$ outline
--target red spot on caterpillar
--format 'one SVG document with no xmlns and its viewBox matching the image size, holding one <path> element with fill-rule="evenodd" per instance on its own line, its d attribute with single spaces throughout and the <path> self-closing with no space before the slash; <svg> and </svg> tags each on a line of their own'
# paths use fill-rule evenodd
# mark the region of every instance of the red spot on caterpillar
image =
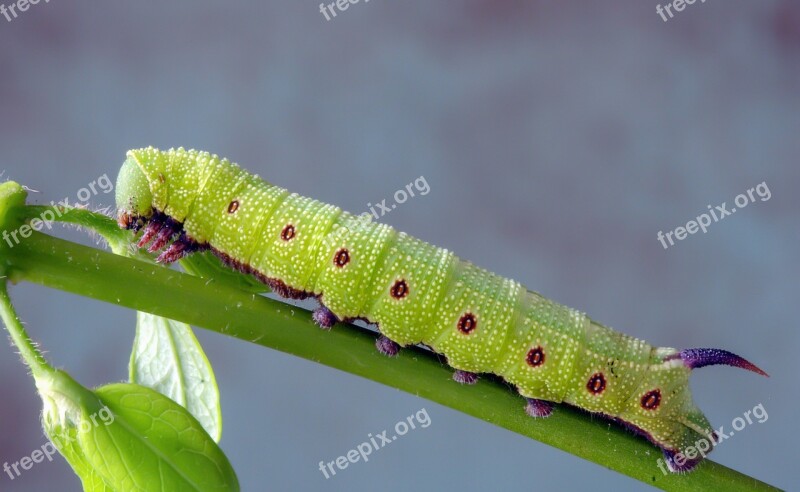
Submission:
<svg viewBox="0 0 800 492">
<path fill-rule="evenodd" d="M 653 410 L 657 409 L 660 404 L 661 400 L 661 393 L 659 389 L 655 389 L 648 392 L 642 396 L 641 401 L 641 405 L 644 409 L 649 410 Z"/>
<path fill-rule="evenodd" d="M 239 206 L 239 204 L 238 200 L 233 200 L 229 205 L 227 210 L 229 214 L 233 214 L 234 213 L 238 210 Z"/>
<path fill-rule="evenodd" d="M 396 281 L 393 285 L 390 290 L 390 294 L 393 298 L 397 299 L 401 299 L 407 296 L 409 292 L 408 286 L 405 280 L 401 279 Z"/>
<path fill-rule="evenodd" d="M 316 296 L 312 293 L 296 289 L 288 285 L 280 279 L 268 277 L 263 273 L 248 265 L 217 249 L 212 247 L 207 243 L 199 243 L 181 231 L 181 235 L 178 239 L 179 243 L 174 249 L 165 251 L 160 260 L 166 262 L 172 261 L 172 255 L 183 255 L 195 252 L 209 250 L 227 266 L 243 273 L 252 275 L 281 297 L 300 300 Z M 132 228 L 137 228 L 137 224 L 141 224 L 145 222 L 154 229 L 150 238 L 141 247 L 145 245 L 164 228 L 169 230 L 168 223 L 171 222 L 178 225 L 177 230 L 181 229 L 181 224 L 159 210 L 155 210 L 151 218 L 146 218 L 125 213 L 120 218 L 120 223 Z M 295 231 L 292 227 L 292 236 Z"/>
<path fill-rule="evenodd" d="M 473 314 L 468 312 L 461 316 L 457 324 L 457 327 L 460 332 L 466 335 L 468 335 L 472 332 L 477 328 L 477 322 L 476 318 Z"/>
<path fill-rule="evenodd" d="M 526 357 L 526 361 L 529 365 L 533 367 L 537 367 L 541 365 L 545 362 L 545 355 L 542 347 L 540 345 L 529 350 Z"/>
<path fill-rule="evenodd" d="M 586 387 L 590 393 L 597 395 L 601 394 L 605 390 L 606 386 L 606 381 L 604 375 L 599 372 L 592 375 L 588 382 Z"/>
<path fill-rule="evenodd" d="M 283 229 L 281 232 L 281 239 L 285 241 L 288 241 L 295 237 L 295 227 L 291 224 L 287 224 Z"/>
<path fill-rule="evenodd" d="M 341 268 L 348 264 L 350 260 L 350 256 L 348 250 L 343 248 L 338 251 L 335 255 L 333 261 L 335 266 Z"/>
</svg>

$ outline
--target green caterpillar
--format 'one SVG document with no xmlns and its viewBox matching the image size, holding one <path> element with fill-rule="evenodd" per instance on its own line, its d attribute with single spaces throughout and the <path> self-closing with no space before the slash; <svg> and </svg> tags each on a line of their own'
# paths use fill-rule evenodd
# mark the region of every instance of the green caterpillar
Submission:
<svg viewBox="0 0 800 492">
<path fill-rule="evenodd" d="M 766 375 L 761 369 L 742 358 L 724 350 L 660 348 L 609 329 L 579 312 L 549 300 L 510 279 L 503 278 L 457 258 L 452 252 L 433 246 L 384 225 L 351 215 L 336 207 L 294 194 L 251 175 L 231 162 L 205 152 L 181 149 L 165 151 L 149 148 L 129 151 L 120 172 L 116 188 L 119 226 L 144 231 L 138 245 L 154 252 L 163 250 L 157 260 L 167 264 L 195 251 L 210 249 L 229 266 L 256 276 L 284 298 L 317 298 L 321 304 L 312 317 L 325 329 L 340 320 L 363 319 L 378 325 L 381 335 L 376 344 L 382 353 L 394 356 L 403 345 L 423 344 L 446 357 L 458 382 L 473 383 L 479 373 L 494 373 L 515 386 L 527 400 L 526 412 L 535 417 L 547 417 L 552 411 L 552 403 L 563 402 L 616 421 L 641 434 L 662 450 L 670 471 L 690 471 L 708 453 L 685 453 L 689 448 L 710 450 L 716 440 L 710 423 L 692 400 L 687 380 L 692 368 L 723 363 Z"/>
</svg>

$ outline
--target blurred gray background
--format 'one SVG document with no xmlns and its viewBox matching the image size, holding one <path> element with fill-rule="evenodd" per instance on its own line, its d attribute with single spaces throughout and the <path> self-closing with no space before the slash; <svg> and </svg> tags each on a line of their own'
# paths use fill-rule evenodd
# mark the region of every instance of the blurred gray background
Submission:
<svg viewBox="0 0 800 492">
<path fill-rule="evenodd" d="M 696 371 L 692 384 L 696 399 L 715 425 L 725 425 L 762 402 L 769 421 L 749 426 L 717 448 L 712 459 L 783 488 L 797 488 L 800 473 L 794 460 L 798 440 L 798 274 L 800 3 L 789 0 L 696 2 L 665 24 L 655 12 L 656 0 L 562 1 L 359 2 L 327 22 L 315 1 L 39 2 L 10 23 L 0 16 L 0 166 L 9 178 L 41 191 L 32 198 L 43 203 L 69 196 L 107 172 L 113 180 L 127 149 L 148 145 L 197 147 L 226 156 L 277 184 L 359 213 L 423 174 L 432 191 L 408 201 L 381 220 L 524 284 L 622 331 L 663 346 L 726 348 L 752 359 L 772 375 L 769 380 L 729 367 Z M 644 485 L 544 445 L 404 393 L 300 359 L 198 329 L 221 386 L 224 420 L 223 443 L 245 490 L 490 490 L 549 489 L 644 490 Z M 11 291 L 23 319 L 53 361 L 88 386 L 126 379 L 134 312 L 25 283 Z M 46 442 L 38 421 L 40 403 L 27 372 L 10 346 L 0 351 L 0 461 L 15 462 Z M 317 467 L 424 407 L 433 423 L 326 480 Z M 773 194 L 665 251 L 656 238 L 658 230 L 669 231 L 764 180 Z M 78 481 L 61 458 L 38 465 L 13 481 L 0 474 L 0 490 L 80 490 Z M 91 206 L 113 205 L 113 195 L 98 195 Z M 92 244 L 85 236 L 69 230 L 58 234 Z"/>
</svg>

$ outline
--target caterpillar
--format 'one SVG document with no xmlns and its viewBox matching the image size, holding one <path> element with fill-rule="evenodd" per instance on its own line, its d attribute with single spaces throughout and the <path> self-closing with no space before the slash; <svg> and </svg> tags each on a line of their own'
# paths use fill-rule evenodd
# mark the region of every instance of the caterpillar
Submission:
<svg viewBox="0 0 800 492">
<path fill-rule="evenodd" d="M 687 380 L 692 369 L 720 363 L 768 375 L 747 360 L 725 350 L 702 348 L 680 350 L 652 345 L 608 328 L 580 312 L 550 300 L 516 282 L 463 261 L 450 252 L 378 223 L 276 186 L 211 153 L 192 150 L 143 148 L 129 151 L 119 173 L 116 190 L 119 226 L 142 233 L 137 246 L 159 254 L 157 261 L 168 264 L 197 251 L 210 250 L 230 267 L 256 277 L 283 298 L 316 298 L 320 304 L 311 316 L 322 328 L 329 329 L 337 322 L 358 319 L 377 325 L 380 335 L 375 344 L 379 351 L 392 357 L 404 346 L 421 344 L 446 357 L 456 381 L 467 384 L 476 382 L 480 373 L 493 373 L 514 386 L 526 400 L 525 410 L 531 417 L 549 417 L 555 403 L 568 404 L 619 423 L 661 448 L 669 470 L 684 473 L 698 465 L 707 453 L 685 453 L 703 440 L 709 452 L 715 443 L 714 429 L 692 398 Z"/>
</svg>

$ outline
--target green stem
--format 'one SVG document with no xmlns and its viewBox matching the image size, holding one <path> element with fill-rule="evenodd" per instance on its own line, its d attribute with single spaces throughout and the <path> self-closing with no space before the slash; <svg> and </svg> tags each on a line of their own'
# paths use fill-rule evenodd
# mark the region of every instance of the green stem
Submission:
<svg viewBox="0 0 800 492">
<path fill-rule="evenodd" d="M 101 235 L 109 244 L 112 250 L 118 254 L 128 248 L 131 238 L 131 234 L 118 226 L 115 220 L 102 214 L 90 211 L 83 208 L 68 207 L 60 205 L 51 206 L 41 205 L 29 205 L 20 208 L 18 218 L 24 220 L 46 217 L 55 217 L 55 221 L 84 227 Z"/>
<path fill-rule="evenodd" d="M 418 348 L 404 349 L 398 357 L 390 359 L 379 354 L 374 347 L 375 333 L 352 325 L 342 324 L 327 332 L 316 327 L 305 310 L 241 290 L 158 266 L 114 255 L 35 232 L 15 247 L 0 249 L 0 258 L 5 260 L 9 277 L 15 282 L 25 280 L 192 324 L 321 363 L 422 397 L 566 451 L 664 490 L 683 491 L 719 490 L 734 491 L 757 490 L 778 490 L 769 485 L 708 460 L 688 475 L 663 474 L 656 465 L 661 451 L 617 426 L 569 407 L 559 406 L 550 418 L 536 421 L 523 412 L 524 400 L 506 385 L 485 377 L 474 386 L 466 387 L 452 381 L 450 369 L 433 354 Z"/>
<path fill-rule="evenodd" d="M 54 372 L 54 370 L 39 351 L 27 333 L 13 308 L 12 304 L 7 291 L 7 281 L 3 278 L 0 282 L 0 315 L 10 335 L 13 342 L 18 349 L 25 363 L 30 367 L 35 379 L 40 379 L 41 376 Z"/>
</svg>

